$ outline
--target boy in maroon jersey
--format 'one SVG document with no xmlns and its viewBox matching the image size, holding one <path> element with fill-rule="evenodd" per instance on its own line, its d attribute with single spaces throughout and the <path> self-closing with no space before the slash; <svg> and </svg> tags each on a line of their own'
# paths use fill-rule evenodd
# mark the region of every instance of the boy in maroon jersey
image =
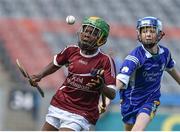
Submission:
<svg viewBox="0 0 180 132">
<path fill-rule="evenodd" d="M 99 98 L 102 93 L 111 100 L 115 97 L 115 70 L 114 63 L 111 57 L 104 53 L 102 53 L 99 47 L 105 44 L 109 33 L 109 26 L 102 18 L 96 17 L 86 17 L 83 21 L 80 31 L 78 34 L 78 45 L 72 45 L 67 47 L 58 54 L 54 56 L 54 60 L 47 66 L 38 74 L 30 76 L 33 80 L 35 85 L 43 78 L 48 75 L 53 73 L 64 65 L 68 65 L 68 75 L 62 86 L 60 86 L 56 93 L 53 97 L 50 104 L 48 112 L 46 116 L 46 121 L 42 129 L 42 130 L 47 131 L 52 131 L 56 130 L 65 131 L 87 131 L 90 127 L 95 125 L 99 117 L 99 113 L 98 106 Z M 100 69 L 104 70 L 103 76 L 97 76 L 93 74 Z"/>
</svg>

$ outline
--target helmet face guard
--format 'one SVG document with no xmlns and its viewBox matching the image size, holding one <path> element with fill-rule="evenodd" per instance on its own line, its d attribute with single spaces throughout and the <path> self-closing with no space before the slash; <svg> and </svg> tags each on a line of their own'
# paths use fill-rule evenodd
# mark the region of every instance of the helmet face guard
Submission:
<svg viewBox="0 0 180 132">
<path fill-rule="evenodd" d="M 80 48 L 83 49 L 88 50 L 92 50 L 98 48 L 97 44 L 96 43 L 98 38 L 99 38 L 101 30 L 100 29 L 93 26 L 89 24 L 82 24 L 82 26 L 79 33 L 78 37 L 79 43 Z M 92 39 L 87 39 L 87 33 L 89 37 L 90 38 L 94 38 Z M 91 31 L 88 30 L 91 29 Z"/>
<path fill-rule="evenodd" d="M 78 43 L 81 49 L 90 50 L 96 49 L 102 45 L 106 43 L 108 35 L 109 35 L 109 26 L 102 18 L 96 17 L 86 17 L 83 21 L 83 23 L 78 35 L 78 41 L 79 41 Z M 89 39 L 88 41 L 85 37 L 86 34 L 87 36 L 87 32 L 89 34 L 89 38 L 94 38 L 93 40 Z M 91 32 L 88 31 L 91 30 Z"/>
<path fill-rule="evenodd" d="M 154 17 L 145 17 L 141 19 L 140 19 L 137 21 L 137 25 L 136 30 L 137 28 L 138 39 L 144 46 L 148 48 L 152 48 L 155 45 L 161 40 L 164 35 L 164 32 L 162 32 L 162 24 L 160 20 Z M 148 29 L 152 32 L 154 32 L 155 29 L 156 35 L 154 38 L 155 39 L 149 40 L 143 40 L 141 36 L 143 30 L 144 31 L 145 29 L 145 32 L 147 28 Z"/>
</svg>

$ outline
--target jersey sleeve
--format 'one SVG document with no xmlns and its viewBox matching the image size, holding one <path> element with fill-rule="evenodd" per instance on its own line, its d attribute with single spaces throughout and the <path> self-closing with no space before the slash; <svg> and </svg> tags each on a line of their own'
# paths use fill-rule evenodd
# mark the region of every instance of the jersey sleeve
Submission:
<svg viewBox="0 0 180 132">
<path fill-rule="evenodd" d="M 172 69 L 175 65 L 175 61 L 172 59 L 170 51 L 167 58 L 166 70 L 165 68 L 166 72 L 167 71 Z"/>
<path fill-rule="evenodd" d="M 120 67 L 120 71 L 117 75 L 116 78 L 122 82 L 127 86 L 129 82 L 130 77 L 139 66 L 141 65 L 140 61 L 139 57 L 140 59 L 140 54 L 137 52 L 133 51 L 127 56 L 122 64 L 121 69 Z"/>
<path fill-rule="evenodd" d="M 103 67 L 104 71 L 104 75 L 105 83 L 107 86 L 116 90 L 115 83 L 116 83 L 115 76 L 116 78 L 115 74 L 116 76 L 115 65 L 114 61 L 110 56 L 106 62 Z"/>
<path fill-rule="evenodd" d="M 62 51 L 54 56 L 54 60 L 53 61 L 54 65 L 59 66 L 59 67 L 68 63 L 68 57 L 70 50 L 70 48 L 69 47 L 65 47 Z"/>
</svg>

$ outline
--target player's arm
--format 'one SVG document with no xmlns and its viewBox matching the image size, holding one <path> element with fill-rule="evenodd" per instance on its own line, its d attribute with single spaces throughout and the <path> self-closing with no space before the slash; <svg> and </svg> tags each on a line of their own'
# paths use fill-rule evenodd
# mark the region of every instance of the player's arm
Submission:
<svg viewBox="0 0 180 132">
<path fill-rule="evenodd" d="M 118 75 L 116 77 L 116 85 L 117 89 L 121 91 L 121 90 L 125 90 L 129 82 L 130 77 L 134 71 L 136 66 L 136 64 L 134 62 L 127 60 L 126 59 L 122 65 L 122 68 L 120 69 L 120 73 L 118 73 Z"/>
<path fill-rule="evenodd" d="M 138 67 L 140 63 L 138 58 L 134 55 L 131 55 L 131 54 L 127 56 L 122 64 L 122 66 L 120 70 L 120 71 L 116 77 L 116 86 L 117 88 L 120 92 L 120 97 L 121 101 L 122 101 L 124 97 L 124 93 L 128 85 L 130 78 L 130 77 Z"/>
<path fill-rule="evenodd" d="M 43 69 L 42 70 L 41 72 L 35 75 L 32 75 L 31 77 L 33 81 L 38 82 L 43 78 L 53 73 L 59 69 L 60 67 L 53 64 L 55 63 L 52 62 L 50 63 Z"/>
<path fill-rule="evenodd" d="M 111 88 L 106 85 L 105 84 L 103 89 L 102 87 L 102 92 L 107 98 L 111 99 L 111 100 L 115 98 L 116 93 L 115 89 Z"/>
<path fill-rule="evenodd" d="M 116 85 L 117 89 L 119 89 L 120 98 L 120 102 L 122 102 L 124 98 L 124 92 L 126 87 L 125 83 L 123 83 L 120 79 L 116 79 Z"/>
<path fill-rule="evenodd" d="M 98 77 L 96 78 L 98 79 L 92 79 L 91 82 L 87 83 L 86 85 L 90 87 L 96 87 L 94 88 L 100 89 L 100 90 L 102 94 L 110 99 L 114 99 L 116 94 L 115 85 L 111 84 L 113 85 L 106 85 L 104 77 L 105 75 L 105 70 L 99 69 L 94 69 L 91 71 L 91 75 L 94 76 Z M 114 80 L 115 82 L 115 78 L 113 78 Z"/>
<path fill-rule="evenodd" d="M 102 94 L 104 94 L 107 98 L 111 99 L 114 99 L 116 94 L 115 89 L 114 87 L 113 89 L 113 85 L 111 88 L 111 85 L 106 85 L 102 76 L 101 75 L 97 75 L 97 79 L 92 79 L 91 82 L 90 82 L 87 84 L 86 85 L 90 87 L 96 87 L 98 89 L 102 89 L 100 90 Z"/>
<path fill-rule="evenodd" d="M 122 90 L 124 89 L 125 85 L 121 80 L 117 79 L 116 80 L 116 85 L 117 89 Z"/>
<path fill-rule="evenodd" d="M 176 80 L 177 83 L 180 84 L 180 75 L 179 71 L 176 70 L 175 65 L 176 64 L 175 60 L 171 57 L 171 53 L 169 52 L 167 59 L 168 60 L 165 68 L 167 68 L 165 70 L 169 73 L 174 80 Z"/>
<path fill-rule="evenodd" d="M 64 50 L 62 50 L 59 54 L 55 55 L 53 61 L 51 62 L 43 69 L 42 70 L 39 74 L 33 75 L 30 77 L 34 80 L 32 81 L 38 82 L 43 78 L 55 72 L 59 69 L 64 65 L 68 64 L 68 55 L 70 54 L 70 50 L 72 50 L 72 46 L 68 46 L 70 47 L 65 47 Z"/>
<path fill-rule="evenodd" d="M 171 69 L 167 71 L 170 75 L 171 75 L 174 80 L 176 80 L 176 81 L 180 86 L 180 73 L 174 68 Z"/>
</svg>

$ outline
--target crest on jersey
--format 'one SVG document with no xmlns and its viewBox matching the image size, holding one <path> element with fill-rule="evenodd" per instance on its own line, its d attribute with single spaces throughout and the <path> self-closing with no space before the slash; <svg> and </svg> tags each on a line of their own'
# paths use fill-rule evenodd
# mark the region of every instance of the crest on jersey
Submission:
<svg viewBox="0 0 180 132">
<path fill-rule="evenodd" d="M 122 68 L 121 71 L 123 73 L 127 73 L 129 70 L 130 69 L 126 66 Z"/>
</svg>

